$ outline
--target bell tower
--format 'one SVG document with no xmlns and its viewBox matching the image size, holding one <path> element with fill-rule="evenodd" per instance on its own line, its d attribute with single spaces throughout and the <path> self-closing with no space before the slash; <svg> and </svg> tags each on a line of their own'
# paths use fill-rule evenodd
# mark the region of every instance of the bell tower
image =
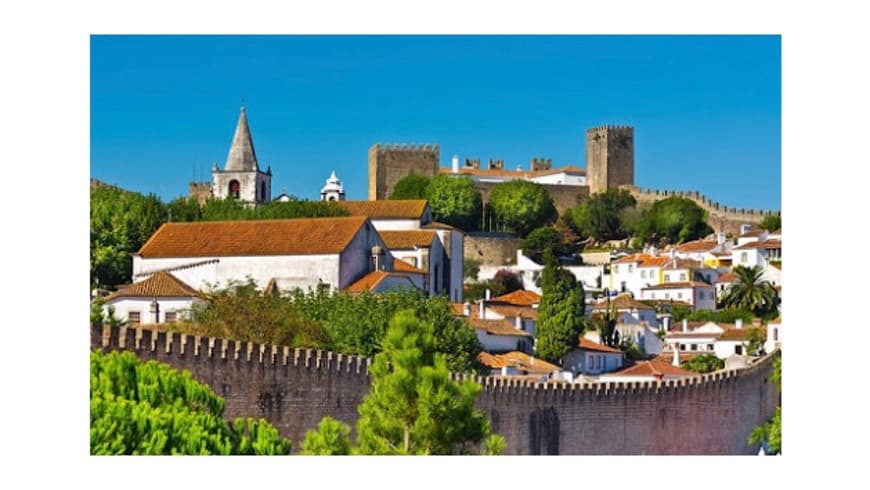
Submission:
<svg viewBox="0 0 870 490">
<path fill-rule="evenodd" d="M 215 197 L 223 199 L 230 198 L 254 204 L 269 203 L 271 196 L 271 170 L 270 166 L 265 172 L 260 172 L 244 105 L 241 110 L 224 169 L 220 170 L 215 162 L 212 171 L 212 192 Z"/>
</svg>

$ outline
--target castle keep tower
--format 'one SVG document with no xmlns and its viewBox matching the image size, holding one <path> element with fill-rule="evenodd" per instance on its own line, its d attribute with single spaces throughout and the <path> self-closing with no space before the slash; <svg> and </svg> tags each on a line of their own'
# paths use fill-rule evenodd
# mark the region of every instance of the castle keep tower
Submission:
<svg viewBox="0 0 870 490">
<path fill-rule="evenodd" d="M 376 144 L 369 148 L 368 156 L 369 172 L 368 200 L 379 200 L 388 199 L 399 179 L 413 172 L 430 177 L 434 177 L 438 174 L 440 162 L 439 146 L 421 145 L 384 145 Z"/>
<path fill-rule="evenodd" d="M 216 163 L 212 170 L 212 193 L 215 197 L 223 199 L 230 197 L 243 201 L 256 204 L 266 203 L 270 201 L 271 191 L 271 171 L 269 167 L 266 172 L 260 172 L 244 107 L 242 107 L 224 169 L 219 170 Z"/>
<path fill-rule="evenodd" d="M 621 185 L 634 185 L 634 160 L 633 127 L 623 126 L 606 125 L 593 128 L 587 130 L 586 151 L 586 162 L 587 182 L 591 194 L 599 193 L 612 188 L 617 188 Z"/>
</svg>

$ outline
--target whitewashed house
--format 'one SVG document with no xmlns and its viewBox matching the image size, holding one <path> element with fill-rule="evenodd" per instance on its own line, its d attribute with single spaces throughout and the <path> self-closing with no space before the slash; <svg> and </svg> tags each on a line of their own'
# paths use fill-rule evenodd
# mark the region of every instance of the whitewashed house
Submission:
<svg viewBox="0 0 870 490">
<path fill-rule="evenodd" d="M 620 370 L 604 374 L 599 377 L 599 382 L 648 382 L 677 380 L 700 376 L 699 374 L 678 367 L 664 361 L 654 359 L 647 361 L 637 361 L 633 364 Z"/>
<path fill-rule="evenodd" d="M 449 285 L 445 279 L 449 277 L 449 263 L 441 241 L 435 231 L 429 230 L 399 230 L 397 231 L 379 231 L 380 235 L 393 257 L 400 259 L 415 268 L 425 272 L 423 290 L 432 296 L 447 292 Z"/>
<path fill-rule="evenodd" d="M 194 289 L 203 290 L 213 285 L 224 286 L 231 281 L 243 281 L 250 278 L 262 289 L 271 282 L 280 290 L 320 288 L 331 290 L 343 290 L 370 272 L 377 270 L 394 272 L 393 258 L 377 231 L 365 217 L 329 218 L 173 223 L 163 224 L 133 257 L 133 278 L 137 283 L 160 271 L 169 272 Z"/>
<path fill-rule="evenodd" d="M 767 333 L 764 348 L 767 353 L 773 352 L 776 348 L 781 348 L 782 339 L 781 322 L 782 318 L 780 316 L 767 324 Z"/>
<path fill-rule="evenodd" d="M 657 328 L 658 324 L 658 320 L 655 308 L 634 299 L 628 294 L 623 293 L 609 300 L 605 298 L 594 304 L 592 308 L 592 314 L 596 316 L 602 316 L 607 314 L 608 310 L 613 311 L 616 315 L 617 323 L 637 324 L 644 322 Z"/>
<path fill-rule="evenodd" d="M 669 258 L 642 253 L 623 257 L 611 263 L 609 285 L 606 286 L 612 291 L 629 292 L 635 297 L 640 297 L 642 288 L 663 283 L 662 268 Z"/>
<path fill-rule="evenodd" d="M 563 361 L 563 369 L 571 372 L 574 376 L 581 375 L 597 375 L 608 372 L 617 370 L 622 368 L 625 362 L 625 356 L 623 352 L 617 349 L 603 345 L 582 337 L 580 339 L 577 347 L 566 354 Z"/>
<path fill-rule="evenodd" d="M 664 301 L 671 300 L 688 303 L 695 310 L 716 310 L 716 301 L 715 288 L 709 284 L 695 281 L 688 281 L 686 282 L 676 282 L 664 283 L 654 286 L 642 288 L 641 293 L 641 299 L 646 300 L 660 300 Z"/>
<path fill-rule="evenodd" d="M 466 176 L 477 182 L 500 183 L 516 180 L 526 180 L 542 184 L 554 184 L 582 186 L 586 184 L 586 173 L 585 169 L 570 165 L 552 168 L 552 159 L 532 158 L 526 171 L 522 165 L 518 165 L 513 169 L 504 167 L 504 160 L 489 160 L 487 168 L 480 168 L 480 159 L 466 159 L 461 167 L 458 156 L 453 156 L 451 168 L 441 168 L 439 173 L 460 176 Z"/>
<path fill-rule="evenodd" d="M 717 322 L 688 322 L 684 320 L 676 329 L 668 332 L 664 339 L 667 350 L 703 354 L 714 354 L 721 359 L 725 359 L 735 354 L 740 355 L 745 355 L 752 329 L 744 326 L 742 320 L 738 319 L 732 324 Z M 760 324 L 754 326 L 751 328 L 760 328 Z"/>
<path fill-rule="evenodd" d="M 560 367 L 537 358 L 524 352 L 514 351 L 501 354 L 494 354 L 487 352 L 482 352 L 478 355 L 477 360 L 489 369 L 491 375 L 510 376 L 534 376 L 538 377 L 551 375 L 560 371 Z"/>
<path fill-rule="evenodd" d="M 195 306 L 204 302 L 200 293 L 168 272 L 159 272 L 146 279 L 132 284 L 106 297 L 103 309 L 105 315 L 109 316 L 110 312 L 118 319 L 127 321 L 129 325 L 172 323 L 182 319 L 190 318 L 191 312 Z"/>
</svg>

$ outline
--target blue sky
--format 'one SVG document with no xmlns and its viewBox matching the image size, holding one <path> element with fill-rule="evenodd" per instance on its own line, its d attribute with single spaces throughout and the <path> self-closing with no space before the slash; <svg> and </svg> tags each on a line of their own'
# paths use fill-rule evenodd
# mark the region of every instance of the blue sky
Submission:
<svg viewBox="0 0 870 490">
<path fill-rule="evenodd" d="M 699 191 L 728 206 L 781 209 L 781 46 L 779 36 L 95 36 L 91 38 L 91 176 L 139 192 L 154 192 L 167 200 L 186 193 L 194 174 L 208 178 L 213 162 L 223 166 L 244 97 L 260 167 L 272 166 L 274 195 L 285 192 L 304 198 L 315 198 L 332 169 L 343 179 L 349 200 L 367 198 L 367 149 L 374 143 L 440 144 L 442 165 L 449 166 L 451 156 L 504 159 L 506 167 L 527 166 L 532 157 L 552 157 L 554 165 L 574 164 L 585 168 L 585 129 L 602 124 L 623 124 L 635 127 L 635 184 L 643 187 Z"/>
</svg>

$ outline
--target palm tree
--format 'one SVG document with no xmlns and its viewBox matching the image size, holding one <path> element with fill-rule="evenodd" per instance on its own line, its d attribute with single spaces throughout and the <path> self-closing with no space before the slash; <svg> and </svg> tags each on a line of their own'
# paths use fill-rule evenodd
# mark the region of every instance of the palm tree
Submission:
<svg viewBox="0 0 870 490">
<path fill-rule="evenodd" d="M 726 307 L 742 309 L 752 311 L 757 317 L 764 317 L 776 312 L 780 300 L 774 287 L 770 282 L 762 279 L 763 269 L 759 266 L 747 267 L 737 266 L 733 271 L 737 277 L 722 299 L 722 303 Z"/>
</svg>

